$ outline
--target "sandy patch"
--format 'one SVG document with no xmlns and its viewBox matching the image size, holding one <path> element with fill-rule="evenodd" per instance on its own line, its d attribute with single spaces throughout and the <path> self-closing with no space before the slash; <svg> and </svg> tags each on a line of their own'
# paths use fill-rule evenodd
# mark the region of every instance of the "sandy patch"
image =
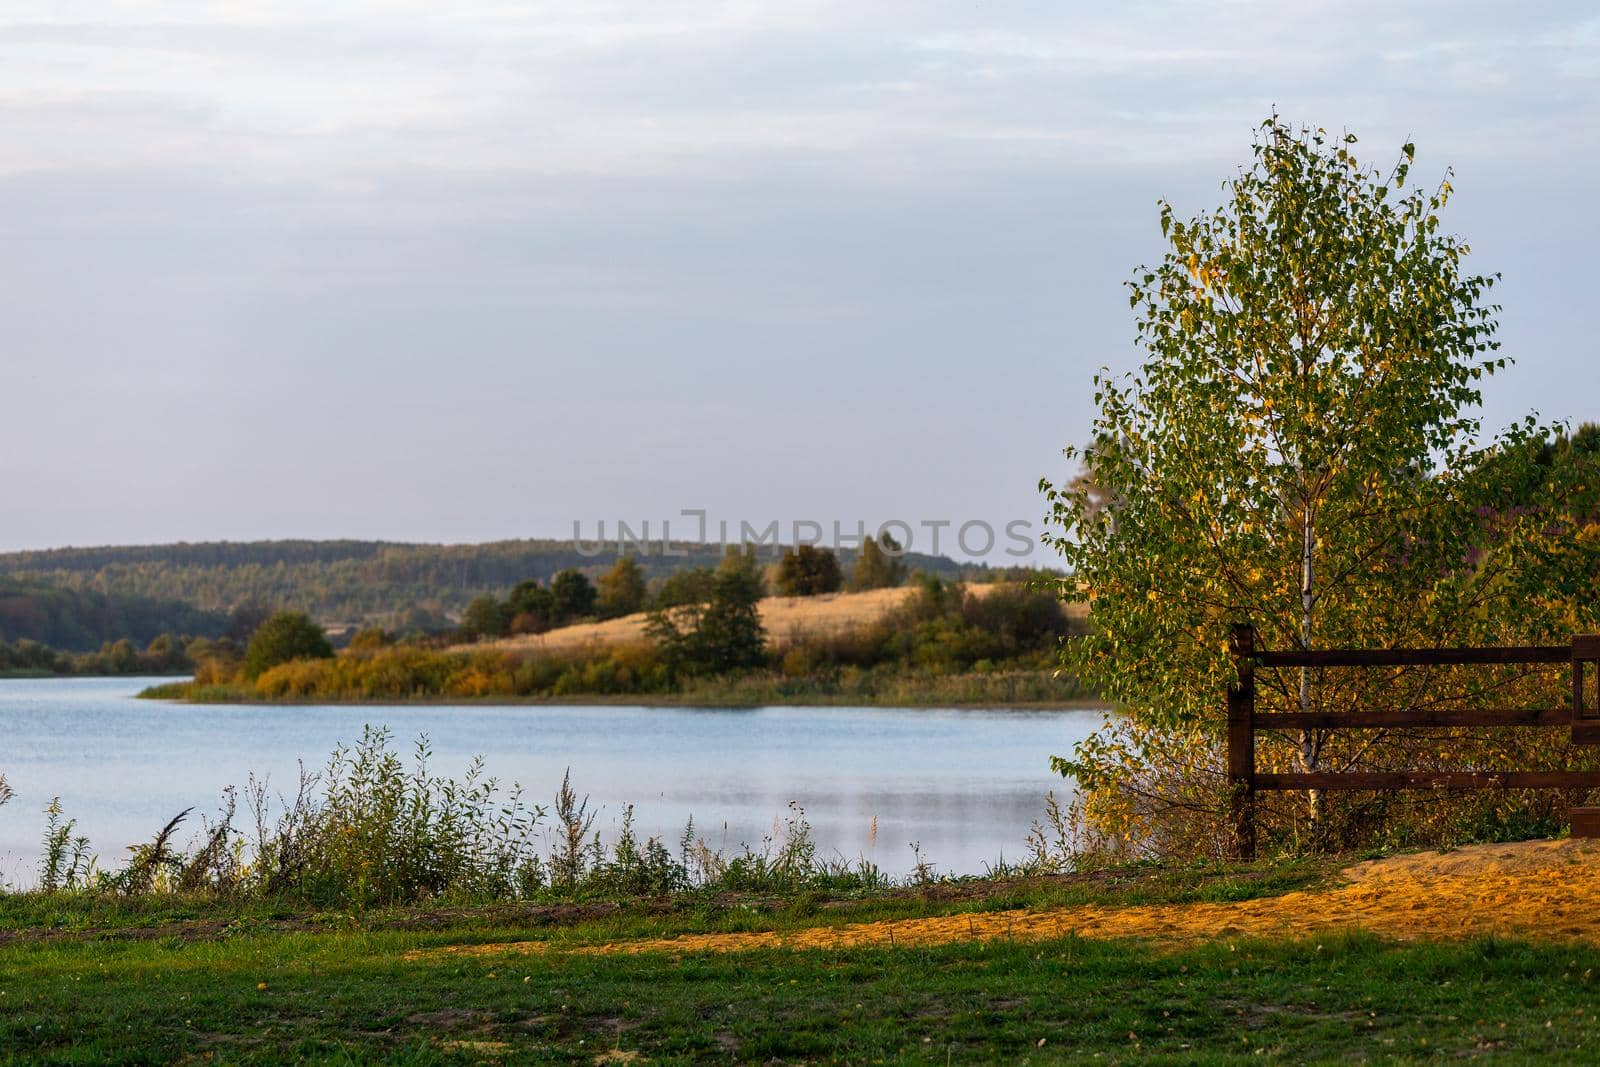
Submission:
<svg viewBox="0 0 1600 1067">
<path fill-rule="evenodd" d="M 1446 853 L 1420 853 L 1357 864 L 1343 872 L 1346 881 L 1334 887 L 1241 902 L 1114 907 L 1094 906 L 962 914 L 790 931 L 691 935 L 580 947 L 570 951 L 586 954 L 733 951 L 780 947 L 801 950 L 927 945 L 969 940 L 1032 940 L 1072 935 L 1095 938 L 1139 938 L 1178 943 L 1248 936 L 1301 935 L 1354 928 L 1402 940 L 1463 938 L 1495 934 L 1542 940 L 1600 941 L 1600 842 L 1567 840 L 1476 846 Z M 544 941 L 452 947 L 430 952 L 483 956 L 547 951 Z"/>
</svg>

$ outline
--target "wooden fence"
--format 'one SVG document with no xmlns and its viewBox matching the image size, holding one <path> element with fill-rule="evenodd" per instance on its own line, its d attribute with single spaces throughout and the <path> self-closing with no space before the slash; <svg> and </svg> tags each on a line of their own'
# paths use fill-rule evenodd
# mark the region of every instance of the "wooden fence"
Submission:
<svg viewBox="0 0 1600 1067">
<path fill-rule="evenodd" d="M 1570 728 L 1573 744 L 1600 744 L 1600 699 L 1586 703 L 1589 676 L 1600 685 L 1600 635 L 1575 636 L 1569 645 L 1545 646 L 1366 650 L 1258 651 L 1253 628 L 1248 625 L 1234 626 L 1232 641 L 1239 682 L 1228 691 L 1227 772 L 1232 789 L 1232 827 L 1236 855 L 1253 859 L 1256 850 L 1255 793 L 1270 790 L 1380 790 L 1414 788 L 1600 788 L 1600 771 L 1509 770 L 1257 773 L 1255 763 L 1255 738 L 1258 731 L 1517 726 L 1561 726 Z M 1550 709 L 1404 709 L 1351 712 L 1256 712 L 1255 668 L 1315 668 L 1506 664 L 1571 664 L 1572 698 L 1570 707 Z M 1573 836 L 1600 836 L 1600 808 L 1572 808 Z"/>
</svg>

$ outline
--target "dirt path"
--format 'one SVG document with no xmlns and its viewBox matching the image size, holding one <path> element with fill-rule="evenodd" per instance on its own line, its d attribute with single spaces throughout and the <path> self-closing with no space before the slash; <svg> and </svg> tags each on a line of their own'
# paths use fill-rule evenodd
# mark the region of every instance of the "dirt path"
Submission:
<svg viewBox="0 0 1600 1067">
<path fill-rule="evenodd" d="M 1242 936 L 1300 935 L 1340 929 L 1359 929 L 1399 939 L 1445 939 L 1494 934 L 1518 935 L 1535 939 L 1600 941 L 1600 841 L 1546 841 L 1471 847 L 1448 853 L 1424 853 L 1359 864 L 1344 871 L 1345 882 L 1335 887 L 1240 902 L 1111 907 L 1095 906 L 974 913 L 806 929 L 797 931 L 686 935 L 674 938 L 627 941 L 572 950 L 587 953 L 738 951 L 758 948 L 831 949 L 867 946 L 911 946 L 997 938 L 1040 939 L 1074 934 L 1093 938 L 1132 937 L 1179 943 Z M 469 955 L 544 952 L 544 942 L 517 942 L 433 950 Z"/>
</svg>

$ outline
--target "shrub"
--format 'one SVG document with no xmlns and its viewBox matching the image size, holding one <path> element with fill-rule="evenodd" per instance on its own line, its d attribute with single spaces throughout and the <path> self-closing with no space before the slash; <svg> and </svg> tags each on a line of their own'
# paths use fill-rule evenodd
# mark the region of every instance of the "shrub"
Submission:
<svg viewBox="0 0 1600 1067">
<path fill-rule="evenodd" d="M 551 580 L 550 591 L 553 603 L 554 619 L 558 625 L 591 615 L 594 611 L 597 597 L 596 589 L 582 572 L 570 568 L 559 572 Z"/>
<path fill-rule="evenodd" d="M 533 843 L 533 831 L 544 816 L 544 809 L 524 803 L 519 787 L 503 792 L 494 779 L 485 777 L 481 760 L 474 760 L 462 781 L 433 775 L 428 767 L 431 753 L 425 738 L 418 740 L 409 772 L 392 748 L 388 731 L 369 727 L 354 749 L 337 748 L 320 778 L 302 778 L 300 791 L 273 820 L 264 783 L 251 782 L 249 795 L 259 828 L 255 851 L 259 889 L 269 894 L 288 894 L 323 905 L 364 907 L 445 897 L 498 898 L 518 896 L 526 884 L 542 882 L 541 862 Z"/>
<path fill-rule="evenodd" d="M 299 659 L 321 659 L 334 657 L 333 650 L 322 630 L 303 612 L 278 612 L 265 621 L 254 633 L 245 654 L 242 667 L 244 677 L 252 681 L 270 668 Z"/>
<path fill-rule="evenodd" d="M 881 533 L 877 539 L 865 539 L 852 571 L 850 588 L 859 591 L 898 586 L 904 581 L 906 569 L 901 557 L 902 548 L 888 533 Z"/>
<path fill-rule="evenodd" d="M 469 640 L 501 637 L 506 635 L 511 616 L 506 607 L 490 596 L 481 596 L 470 602 L 463 614 L 461 628 L 462 635 Z"/>
<path fill-rule="evenodd" d="M 779 594 L 785 596 L 808 596 L 839 591 L 843 575 L 835 552 L 803 543 L 793 549 L 785 549 L 779 562 L 776 583 Z"/>
<path fill-rule="evenodd" d="M 646 585 L 643 571 L 636 560 L 629 556 L 621 556 L 611 569 L 599 578 L 597 606 L 601 617 L 608 618 L 628 615 L 643 610 L 646 594 Z"/>
<path fill-rule="evenodd" d="M 761 593 L 760 580 L 752 565 L 739 557 L 729 556 L 718 570 L 709 605 L 691 605 L 671 611 L 654 612 L 646 629 L 669 670 L 690 675 L 734 671 L 757 666 L 765 661 L 766 637 L 758 609 Z"/>
</svg>

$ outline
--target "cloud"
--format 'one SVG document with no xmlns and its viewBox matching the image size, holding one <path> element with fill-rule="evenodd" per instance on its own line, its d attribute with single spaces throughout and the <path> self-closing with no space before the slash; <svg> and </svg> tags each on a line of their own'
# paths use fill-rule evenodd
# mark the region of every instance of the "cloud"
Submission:
<svg viewBox="0 0 1600 1067">
<path fill-rule="evenodd" d="M 1490 267 L 1507 269 L 1507 345 L 1528 370 L 1507 379 L 1499 410 L 1576 414 L 1574 394 L 1556 385 L 1587 371 L 1589 326 L 1583 285 L 1596 228 L 1587 209 L 1599 138 L 1600 20 L 1579 4 L 1162 2 L 1097 6 L 1040 2 L 500 2 L 50 3 L 15 0 L 0 13 L 0 288 L 7 310 L 8 418 L 0 428 L 0 493 L 16 516 L 11 543 L 321 533 L 470 538 L 520 532 L 552 515 L 674 514 L 682 506 L 874 519 L 873 506 L 911 518 L 1035 516 L 1034 483 L 1086 423 L 1088 375 L 1133 359 L 1121 279 L 1159 250 L 1152 201 L 1166 195 L 1184 212 L 1210 206 L 1266 113 L 1356 130 L 1374 162 L 1417 140 L 1420 178 L 1460 166 L 1453 216 Z M 427 488 L 444 486 L 452 506 L 442 513 Z"/>
<path fill-rule="evenodd" d="M 249 5 L 195 13 L 191 5 L 137 5 L 63 18 L 57 5 L 11 9 L 0 29 L 6 88 L 0 99 L 1 169 L 12 172 L 174 165 L 326 183 L 396 167 L 602 174 L 739 173 L 757 162 L 802 156 L 882 175 L 907 156 L 935 164 L 957 153 L 1010 163 L 1021 145 L 1058 146 L 1082 164 L 1158 155 L 1149 139 L 1189 122 L 1201 136 L 1177 136 L 1165 158 L 1182 158 L 1200 143 L 1272 99 L 1312 108 L 1363 94 L 1417 93 L 1424 102 L 1464 93 L 1477 100 L 1526 83 L 1586 83 L 1594 77 L 1593 20 L 1553 11 L 1506 13 L 1491 5 L 1394 9 L 1387 5 L 1124 5 L 1102 12 L 1056 4 L 973 10 L 956 4 L 467 4 L 457 5 Z M 1490 105 L 1478 119 L 1493 128 L 1513 119 Z M 1124 117 L 1152 117 L 1148 129 Z"/>
</svg>

